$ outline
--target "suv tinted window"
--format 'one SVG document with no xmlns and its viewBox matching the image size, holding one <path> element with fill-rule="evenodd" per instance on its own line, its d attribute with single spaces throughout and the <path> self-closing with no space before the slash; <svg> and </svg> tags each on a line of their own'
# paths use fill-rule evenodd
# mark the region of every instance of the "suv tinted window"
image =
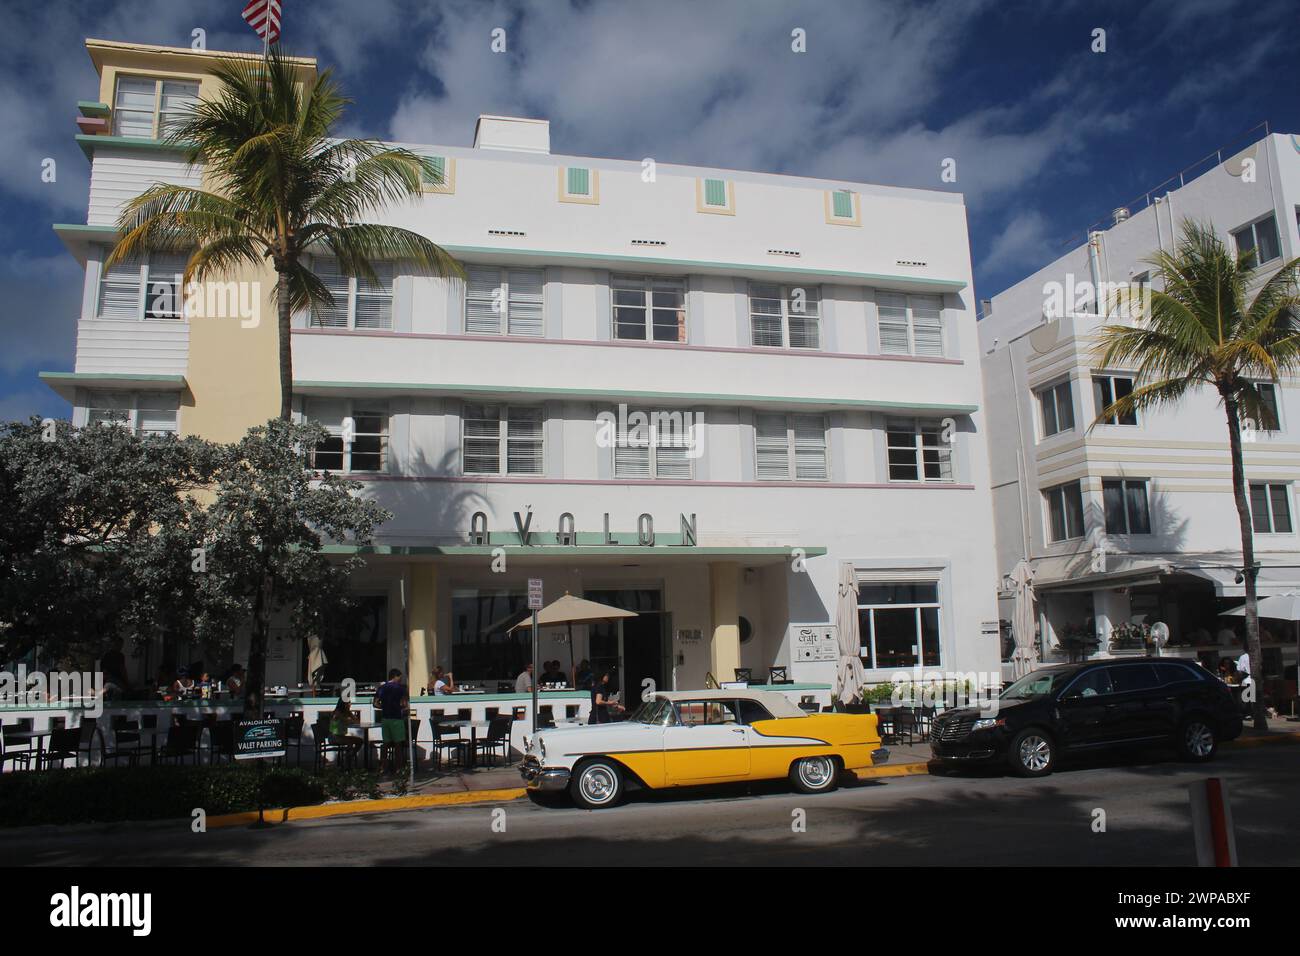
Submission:
<svg viewBox="0 0 1300 956">
<path fill-rule="evenodd" d="M 1096 668 L 1081 675 L 1072 682 L 1063 694 L 1063 698 L 1067 699 L 1085 697 L 1091 697 L 1112 693 L 1112 684 L 1108 668 Z"/>
<path fill-rule="evenodd" d="M 1154 668 L 1148 664 L 1135 664 L 1124 666 L 1117 666 L 1108 668 L 1115 692 L 1120 693 L 1151 689 L 1159 686 Z"/>
<path fill-rule="evenodd" d="M 760 704 L 756 701 L 748 699 L 739 699 L 737 703 L 740 723 L 748 725 L 757 721 L 773 719 L 771 714 Z"/>
<path fill-rule="evenodd" d="M 1202 679 L 1201 675 L 1196 667 L 1175 663 L 1158 663 L 1154 665 L 1161 684 L 1167 684 L 1198 681 Z"/>
</svg>

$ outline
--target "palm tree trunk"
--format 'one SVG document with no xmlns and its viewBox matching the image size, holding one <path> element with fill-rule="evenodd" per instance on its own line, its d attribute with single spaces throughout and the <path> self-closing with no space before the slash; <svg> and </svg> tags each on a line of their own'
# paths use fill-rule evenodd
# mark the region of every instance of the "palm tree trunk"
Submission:
<svg viewBox="0 0 1300 956">
<path fill-rule="evenodd" d="M 1253 527 L 1248 502 L 1245 477 L 1238 402 L 1234 394 L 1221 390 L 1228 422 L 1229 432 L 1233 489 L 1241 532 L 1245 596 L 1246 647 L 1249 657 L 1254 697 L 1252 713 L 1255 730 L 1267 730 L 1267 723 L 1262 697 L 1262 652 L 1260 642 L 1256 572 L 1253 545 Z"/>
<path fill-rule="evenodd" d="M 292 376 L 291 321 L 291 307 L 289 299 L 289 273 L 277 267 L 277 303 L 279 359 L 281 396 L 280 419 L 287 421 L 292 418 L 293 381 Z"/>
</svg>

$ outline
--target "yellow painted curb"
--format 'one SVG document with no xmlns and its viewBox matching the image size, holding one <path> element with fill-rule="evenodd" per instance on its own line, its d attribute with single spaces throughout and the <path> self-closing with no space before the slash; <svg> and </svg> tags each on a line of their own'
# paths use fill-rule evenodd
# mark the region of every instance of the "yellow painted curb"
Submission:
<svg viewBox="0 0 1300 956">
<path fill-rule="evenodd" d="M 915 775 L 925 775 L 929 773 L 929 766 L 927 762 L 909 762 L 892 765 L 884 765 L 877 767 L 866 768 L 853 771 L 854 775 L 859 779 L 866 779 L 896 777 Z"/>
<path fill-rule="evenodd" d="M 415 809 L 437 806 L 465 805 L 512 800 L 525 796 L 526 791 L 522 788 L 460 791 L 444 794 L 418 795 L 287 808 L 269 808 L 264 811 L 264 819 L 270 823 L 280 823 L 337 816 Z M 207 822 L 208 828 L 216 828 L 250 824 L 258 821 L 257 811 L 250 811 L 210 817 Z"/>
<path fill-rule="evenodd" d="M 1300 743 L 1300 733 L 1287 732 L 1283 731 L 1263 736 L 1242 736 L 1223 744 L 1228 747 L 1255 747 L 1273 744 L 1291 744 Z"/>
</svg>

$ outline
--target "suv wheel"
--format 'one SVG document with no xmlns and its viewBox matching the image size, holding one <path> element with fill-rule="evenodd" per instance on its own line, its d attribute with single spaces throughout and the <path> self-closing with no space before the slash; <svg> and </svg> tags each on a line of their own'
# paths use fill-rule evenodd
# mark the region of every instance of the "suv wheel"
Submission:
<svg viewBox="0 0 1300 956">
<path fill-rule="evenodd" d="M 576 804 L 585 809 L 601 809 L 617 805 L 623 794 L 623 782 L 621 770 L 614 762 L 604 759 L 596 759 L 583 764 L 576 772 L 570 784 L 570 793 Z"/>
<path fill-rule="evenodd" d="M 1023 777 L 1041 777 L 1051 773 L 1054 766 L 1055 756 L 1054 743 L 1047 733 L 1036 728 L 1029 728 L 1018 733 L 1011 742 L 1008 755 L 1013 771 Z"/>
<path fill-rule="evenodd" d="M 803 758 L 795 762 L 790 771 L 790 778 L 795 789 L 802 793 L 809 794 L 826 793 L 835 790 L 838 785 L 839 769 L 835 758 L 828 756 L 815 756 Z"/>
<path fill-rule="evenodd" d="M 1202 717 L 1191 717 L 1181 723 L 1177 734 L 1176 745 L 1180 755 L 1185 759 L 1197 762 L 1207 761 L 1213 757 L 1217 746 L 1217 739 L 1213 727 Z"/>
</svg>

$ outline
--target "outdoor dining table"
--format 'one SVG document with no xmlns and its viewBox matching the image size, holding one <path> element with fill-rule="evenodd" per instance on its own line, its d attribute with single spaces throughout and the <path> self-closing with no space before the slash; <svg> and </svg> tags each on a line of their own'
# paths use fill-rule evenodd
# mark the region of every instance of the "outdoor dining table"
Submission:
<svg viewBox="0 0 1300 956">
<path fill-rule="evenodd" d="M 479 721 L 456 719 L 438 719 L 434 717 L 434 723 L 441 726 L 455 727 L 461 730 L 468 727 L 470 731 L 470 746 L 466 754 L 464 769 L 470 769 L 476 766 L 476 754 L 477 730 L 479 726 L 486 726 L 485 722 Z"/>
<path fill-rule="evenodd" d="M 39 769 L 44 747 L 44 740 L 52 736 L 53 729 L 41 730 L 5 730 L 5 744 L 12 742 L 27 742 L 29 751 L 34 740 L 37 746 L 33 752 L 36 758 L 36 768 Z"/>
</svg>

